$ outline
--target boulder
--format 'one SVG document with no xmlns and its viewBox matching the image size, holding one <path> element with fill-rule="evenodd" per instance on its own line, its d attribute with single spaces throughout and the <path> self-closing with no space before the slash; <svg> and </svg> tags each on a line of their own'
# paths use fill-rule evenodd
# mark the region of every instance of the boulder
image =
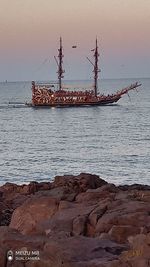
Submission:
<svg viewBox="0 0 150 267">
<path fill-rule="evenodd" d="M 69 175 L 60 176 L 56 176 L 54 182 L 52 186 L 55 187 L 65 186 L 66 187 L 71 191 L 79 193 L 80 192 L 84 192 L 88 189 L 94 189 L 106 184 L 108 183 L 102 179 L 98 178 L 100 177 L 96 175 L 93 175 L 85 173 L 81 173 L 81 174 L 77 176 Z"/>
<path fill-rule="evenodd" d="M 0 229 L 0 267 L 6 267 L 4 266 L 11 267 L 21 267 L 26 266 L 26 260 L 21 261 L 17 261 L 16 258 L 16 251 L 40 251 L 40 253 L 43 249 L 45 241 L 43 237 L 39 236 L 40 237 L 36 236 L 32 237 L 33 236 L 27 236 L 23 235 L 17 231 L 6 226 L 1 226 Z M 10 249 L 13 253 L 14 259 L 11 263 L 7 259 L 7 253 Z"/>
<path fill-rule="evenodd" d="M 66 188 L 64 186 L 60 186 L 60 187 L 53 188 L 49 190 L 41 191 L 36 192 L 35 195 L 37 197 L 45 196 L 48 197 L 52 197 L 58 200 L 58 201 L 63 200 L 72 201 L 70 202 L 74 201 L 75 197 L 76 197 L 77 193 L 71 192 Z"/>
<path fill-rule="evenodd" d="M 105 213 L 98 221 L 96 227 L 96 233 L 109 232 L 111 228 L 115 225 L 129 225 L 132 227 L 144 227 L 145 225 L 149 226 L 150 224 L 149 208 L 146 202 L 137 201 L 133 201 L 125 199 L 125 200 L 114 200 Z"/>
<path fill-rule="evenodd" d="M 135 235 L 140 233 L 141 232 L 141 228 L 139 227 L 128 225 L 113 225 L 109 232 L 108 233 L 111 239 L 111 240 L 115 241 L 119 243 L 123 243 L 127 242 L 129 236 Z"/>
<path fill-rule="evenodd" d="M 55 242 L 50 241 L 45 244 L 44 248 L 44 252 L 49 253 L 49 256 L 53 257 L 54 261 L 58 263 L 53 265 L 55 266 L 59 266 L 72 267 L 76 266 L 80 267 L 90 266 L 88 267 L 99 266 L 108 266 L 107 264 L 111 261 L 112 261 L 118 258 L 118 255 L 121 255 L 121 252 L 125 250 L 127 248 L 123 245 L 120 245 L 113 242 L 109 240 L 101 240 L 97 238 L 90 238 L 79 236 L 77 237 L 72 237 L 68 238 L 65 242 L 63 240 L 59 240 L 59 244 L 56 240 Z"/>
<path fill-rule="evenodd" d="M 150 233 L 146 233 L 148 234 L 140 234 L 133 236 L 132 236 L 128 238 L 130 246 L 131 246 L 132 250 L 138 251 L 139 252 L 139 256 L 141 256 L 145 258 L 146 259 L 150 259 Z"/>
<path fill-rule="evenodd" d="M 22 233 L 25 234 L 30 234 L 35 232 L 36 226 L 38 224 L 44 220 L 46 220 L 50 218 L 55 214 L 58 209 L 58 205 L 59 203 L 55 198 L 47 197 L 40 197 L 38 198 L 36 197 L 31 198 L 22 205 L 15 210 L 13 214 L 11 219 L 10 228 L 12 228 L 16 229 Z"/>
<path fill-rule="evenodd" d="M 121 253 L 120 258 L 121 259 L 125 262 L 127 262 L 131 265 L 129 266 L 138 267 L 147 267 L 149 266 L 150 258 L 150 233 L 146 234 L 139 234 L 128 238 L 130 247 L 130 249 Z"/>
<path fill-rule="evenodd" d="M 95 208 L 95 205 L 89 205 L 85 206 L 84 204 L 75 203 L 64 201 L 60 201 L 59 208 L 55 214 L 49 219 L 47 220 L 43 220 L 40 224 L 39 222 L 36 228 L 36 231 L 43 234 L 49 231 L 49 236 L 53 236 L 54 238 L 61 233 L 61 235 L 68 236 L 81 234 L 81 233 L 86 235 L 85 228 L 86 230 L 86 224 L 88 219 L 87 219 L 92 210 Z"/>
</svg>

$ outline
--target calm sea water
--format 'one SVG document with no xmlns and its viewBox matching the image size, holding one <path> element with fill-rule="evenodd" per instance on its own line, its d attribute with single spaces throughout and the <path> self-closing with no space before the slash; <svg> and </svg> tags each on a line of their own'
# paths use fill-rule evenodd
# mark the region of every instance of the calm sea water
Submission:
<svg viewBox="0 0 150 267">
<path fill-rule="evenodd" d="M 130 92 L 130 97 L 124 96 L 116 105 L 95 107 L 61 108 L 41 108 L 37 109 L 19 104 L 7 104 L 11 102 L 23 103 L 31 100 L 31 83 L 28 82 L 0 83 L 0 184 L 7 182 L 26 183 L 32 180 L 41 181 L 51 180 L 55 175 L 72 174 L 78 174 L 81 172 L 88 172 L 93 174 L 97 174 L 108 181 L 117 184 L 128 184 L 135 183 L 150 184 L 150 79 L 141 79 L 142 87 L 136 92 Z M 104 93 L 114 92 L 119 89 L 137 80 L 135 79 L 123 80 L 102 80 L 99 86 Z"/>
</svg>

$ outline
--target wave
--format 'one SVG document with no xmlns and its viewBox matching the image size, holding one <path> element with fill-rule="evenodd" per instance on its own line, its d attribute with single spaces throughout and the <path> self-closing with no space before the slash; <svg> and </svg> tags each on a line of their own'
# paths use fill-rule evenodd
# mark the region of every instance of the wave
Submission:
<svg viewBox="0 0 150 267">
<path fill-rule="evenodd" d="M 0 109 L 4 109 L 17 108 L 26 108 L 31 107 L 25 104 L 27 103 L 17 102 L 8 102 L 10 103 L 2 104 L 0 105 Z"/>
</svg>

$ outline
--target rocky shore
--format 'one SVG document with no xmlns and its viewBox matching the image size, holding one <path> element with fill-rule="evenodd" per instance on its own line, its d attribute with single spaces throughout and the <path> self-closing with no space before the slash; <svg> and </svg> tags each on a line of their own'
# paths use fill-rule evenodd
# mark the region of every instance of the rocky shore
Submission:
<svg viewBox="0 0 150 267">
<path fill-rule="evenodd" d="M 96 175 L 82 173 L 77 176 L 59 176 L 55 177 L 54 182 L 41 182 L 43 183 L 32 182 L 28 185 L 18 185 L 11 183 L 7 183 L 0 187 L 0 267 L 93 267 L 145 267 L 150 266 L 150 186 L 142 185 L 131 185 L 117 186 L 108 183 Z M 9 250 L 12 255 L 8 255 Z"/>
</svg>

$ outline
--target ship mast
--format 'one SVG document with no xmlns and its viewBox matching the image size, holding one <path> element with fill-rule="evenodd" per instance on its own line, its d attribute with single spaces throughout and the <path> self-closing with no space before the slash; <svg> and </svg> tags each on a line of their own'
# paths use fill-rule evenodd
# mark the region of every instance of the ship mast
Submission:
<svg viewBox="0 0 150 267">
<path fill-rule="evenodd" d="M 63 51 L 62 43 L 62 39 L 60 36 L 60 46 L 58 50 L 59 51 L 58 58 L 59 59 L 58 64 L 58 72 L 57 70 L 58 76 L 59 90 L 62 90 L 62 78 L 64 78 L 63 74 L 65 71 L 63 69 L 63 56 L 64 58 Z"/>
<path fill-rule="evenodd" d="M 94 54 L 95 61 L 94 66 L 94 71 L 93 69 L 94 75 L 94 86 L 95 96 L 97 96 L 98 82 L 98 72 L 100 71 L 98 67 L 98 59 L 99 55 L 98 51 L 97 38 L 96 39 L 96 46 L 94 50 L 95 51 Z"/>
</svg>

